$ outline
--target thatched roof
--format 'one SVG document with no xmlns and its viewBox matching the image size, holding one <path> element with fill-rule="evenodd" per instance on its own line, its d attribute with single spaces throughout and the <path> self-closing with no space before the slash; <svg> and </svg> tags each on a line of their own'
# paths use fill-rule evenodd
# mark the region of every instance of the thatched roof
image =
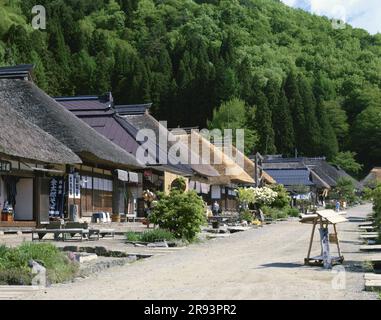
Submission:
<svg viewBox="0 0 381 320">
<path fill-rule="evenodd" d="M 309 169 L 313 173 L 314 181 L 318 187 L 322 187 L 327 188 L 328 185 L 331 189 L 332 188 L 336 187 L 337 183 L 341 178 L 345 178 L 351 180 L 357 189 L 361 189 L 362 188 L 361 184 L 342 169 L 327 162 L 325 158 L 274 158 L 276 159 L 265 160 L 263 164 L 263 168 L 268 171 L 271 170 L 278 170 L 282 169 L 286 170 L 301 170 L 305 168 Z"/>
<path fill-rule="evenodd" d="M 254 177 L 255 175 L 255 165 L 254 161 L 250 159 L 246 156 L 239 150 L 233 145 L 232 146 L 232 156 L 236 158 L 238 157 L 243 158 L 243 165 L 242 167 L 245 171 L 250 177 Z M 267 183 L 265 184 L 274 184 L 278 183 L 274 180 L 274 178 L 269 175 L 265 170 L 262 170 L 262 174 L 261 179 L 263 181 Z"/>
<path fill-rule="evenodd" d="M 376 183 L 381 183 L 381 167 L 374 167 L 370 172 L 361 182 L 363 186 L 375 187 L 378 184 Z"/>
<path fill-rule="evenodd" d="M 262 170 L 262 178 L 261 176 L 262 181 L 263 181 L 267 184 L 274 185 L 272 184 L 277 184 L 277 181 L 266 172 L 267 171 Z"/>
<path fill-rule="evenodd" d="M 108 140 L 75 116 L 37 87 L 33 82 L 19 79 L 0 79 L 0 101 L 16 110 L 31 122 L 50 134 L 67 146 L 73 151 L 85 162 L 92 164 L 106 165 L 110 167 L 135 168 L 141 168 L 142 166 L 134 157 L 126 152 L 118 146 Z"/>
<path fill-rule="evenodd" d="M 199 157 L 204 163 L 208 163 L 219 173 L 219 177 L 210 177 L 209 180 L 210 183 L 216 185 L 224 185 L 232 183 L 246 183 L 251 184 L 255 181 L 237 164 L 219 148 L 214 145 L 195 131 L 193 131 L 189 134 L 185 135 L 179 135 L 184 142 L 191 146 L 192 140 L 195 145 L 197 149 L 192 151 L 199 155 Z M 204 155 L 202 150 L 208 150 L 209 155 Z"/>
<path fill-rule="evenodd" d="M 18 158 L 26 161 L 31 160 L 38 162 L 56 164 L 72 164 L 81 163 L 80 158 L 68 148 L 52 136 L 30 122 L 0 99 L 0 154 Z"/>
<path fill-rule="evenodd" d="M 141 105 L 140 108 L 136 108 L 133 106 L 115 106 L 116 111 L 119 116 L 124 119 L 138 130 L 148 129 L 153 131 L 156 135 L 159 140 L 159 132 L 166 132 L 167 129 L 158 121 L 148 113 L 145 109 L 149 107 L 149 105 Z M 175 142 L 168 141 L 168 150 L 163 151 L 167 153 L 168 157 L 168 161 L 172 170 L 175 165 L 180 173 L 185 176 L 192 176 L 193 172 L 192 167 L 186 164 L 178 163 L 180 164 L 175 164 L 174 159 L 172 160 L 170 155 L 168 151 Z M 154 142 L 159 146 L 159 141 Z"/>
</svg>

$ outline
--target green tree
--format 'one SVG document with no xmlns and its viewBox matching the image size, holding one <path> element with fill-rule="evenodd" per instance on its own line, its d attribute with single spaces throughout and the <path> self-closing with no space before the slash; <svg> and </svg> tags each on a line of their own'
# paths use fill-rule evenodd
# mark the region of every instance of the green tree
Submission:
<svg viewBox="0 0 381 320">
<path fill-rule="evenodd" d="M 208 127 L 210 130 L 215 129 L 219 129 L 223 131 L 226 129 L 232 129 L 234 142 L 236 137 L 235 132 L 238 129 L 244 129 L 245 133 L 244 137 L 245 152 L 250 153 L 253 149 L 253 147 L 257 141 L 257 133 L 253 130 L 248 127 L 246 122 L 247 108 L 244 101 L 236 98 L 222 104 L 219 108 L 214 110 L 213 115 L 213 119 L 210 121 L 208 121 Z"/>
<path fill-rule="evenodd" d="M 272 124 L 272 114 L 271 110 L 268 105 L 267 98 L 261 90 L 257 90 L 255 101 L 256 113 L 256 124 L 258 132 L 259 138 L 258 144 L 257 148 L 260 153 L 265 154 L 272 154 L 276 153 L 275 142 L 275 136 Z"/>
<path fill-rule="evenodd" d="M 320 152 L 319 148 L 320 142 L 320 135 L 321 131 L 316 115 L 316 101 L 310 84 L 307 79 L 300 75 L 298 81 L 299 90 L 302 100 L 304 107 L 304 139 L 302 139 L 301 149 L 306 155 L 313 156 L 318 156 Z"/>
<path fill-rule="evenodd" d="M 206 217 L 204 203 L 201 197 L 199 197 L 195 191 L 183 192 L 175 188 L 171 190 L 169 195 L 161 194 L 159 200 L 155 206 L 150 216 L 150 222 L 158 225 L 162 228 L 171 231 L 177 238 L 192 241 L 201 230 L 201 226 L 206 223 Z"/>
<path fill-rule="evenodd" d="M 345 152 L 340 152 L 333 158 L 331 163 L 338 166 L 350 174 L 354 175 L 358 175 L 362 169 L 363 167 L 362 165 L 357 162 L 355 158 L 357 154 L 355 152 L 347 151 Z"/>
<path fill-rule="evenodd" d="M 381 108 L 375 107 L 371 107 L 366 109 L 358 115 L 355 122 L 352 130 L 353 144 L 355 150 L 358 154 L 359 159 L 368 164 L 367 169 L 377 165 L 381 162 Z"/>
<path fill-rule="evenodd" d="M 289 107 L 293 120 L 293 126 L 294 130 L 296 147 L 301 154 L 304 154 L 303 145 L 304 147 L 305 132 L 306 122 L 304 112 L 304 108 L 302 98 L 300 94 L 299 89 L 297 78 L 295 74 L 291 72 L 286 79 L 285 88 L 286 97 L 288 98 Z"/>
<path fill-rule="evenodd" d="M 339 151 L 339 147 L 336 135 L 332 126 L 329 120 L 325 107 L 322 105 L 317 108 L 317 115 L 320 127 L 321 132 L 320 147 L 320 152 L 319 152 L 321 156 L 326 156 L 328 160 L 330 160 L 337 155 Z"/>
<path fill-rule="evenodd" d="M 273 124 L 275 135 L 276 147 L 278 152 L 286 156 L 290 156 L 294 154 L 295 146 L 295 141 L 293 123 L 290 110 L 289 111 L 288 101 L 286 97 L 285 93 L 283 89 L 281 89 L 278 104 L 275 106 L 273 114 Z"/>
</svg>

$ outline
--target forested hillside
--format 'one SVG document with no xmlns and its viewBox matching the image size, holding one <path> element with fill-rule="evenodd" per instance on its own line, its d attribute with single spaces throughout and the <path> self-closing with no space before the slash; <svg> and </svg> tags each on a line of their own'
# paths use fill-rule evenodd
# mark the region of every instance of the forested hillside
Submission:
<svg viewBox="0 0 381 320">
<path fill-rule="evenodd" d="M 170 126 L 205 126 L 213 117 L 213 111 L 223 103 L 244 103 L 246 117 L 242 124 L 256 136 L 256 149 L 263 153 L 281 153 L 292 156 L 297 148 L 300 155 L 317 156 L 322 155 L 345 162 L 351 160 L 351 153 L 337 153 L 347 151 L 357 152 L 357 159 L 368 167 L 381 164 L 381 35 L 371 36 L 365 31 L 348 27 L 336 30 L 328 19 L 311 15 L 303 11 L 292 9 L 275 0 L 40 0 L 0 0 L 0 64 L 35 63 L 37 83 L 51 95 L 96 94 L 112 91 L 117 103 L 139 103 L 153 101 L 155 116 L 168 120 Z M 37 31 L 31 28 L 31 8 L 36 4 L 45 5 L 48 15 L 47 30 Z"/>
</svg>

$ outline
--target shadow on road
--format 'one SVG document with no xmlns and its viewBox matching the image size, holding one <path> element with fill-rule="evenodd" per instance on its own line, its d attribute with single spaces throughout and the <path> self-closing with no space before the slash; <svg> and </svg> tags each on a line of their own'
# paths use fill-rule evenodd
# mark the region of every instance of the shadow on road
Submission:
<svg viewBox="0 0 381 320">
<path fill-rule="evenodd" d="M 292 263 L 268 263 L 270 264 L 265 264 L 260 266 L 260 268 L 296 268 L 305 267 L 305 265 L 304 264 Z"/>
</svg>

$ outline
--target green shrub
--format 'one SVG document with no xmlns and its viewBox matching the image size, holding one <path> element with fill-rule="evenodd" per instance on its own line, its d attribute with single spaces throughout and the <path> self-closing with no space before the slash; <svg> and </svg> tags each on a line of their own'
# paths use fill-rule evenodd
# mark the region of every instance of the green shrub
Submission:
<svg viewBox="0 0 381 320">
<path fill-rule="evenodd" d="M 203 199 L 197 195 L 195 191 L 184 192 L 184 193 L 176 189 L 172 189 L 169 195 L 161 194 L 159 196 L 159 200 L 153 209 L 150 218 L 150 222 L 160 226 L 160 228 L 168 230 L 172 232 L 176 238 L 180 239 L 182 238 L 190 241 L 194 240 L 196 236 L 201 230 L 201 226 L 206 223 L 206 217 Z"/>
<path fill-rule="evenodd" d="M 32 277 L 31 270 L 28 265 L 29 261 L 33 260 L 44 266 L 47 271 L 47 280 L 51 283 L 57 283 L 71 280 L 76 274 L 78 270 L 78 265 L 70 260 L 67 255 L 51 244 L 41 244 L 25 243 L 16 248 L 12 248 L 0 247 L 0 283 L 15 284 L 22 284 L 26 285 L 31 284 Z"/>
<path fill-rule="evenodd" d="M 158 229 L 153 229 L 155 230 L 150 230 L 146 231 L 141 234 L 141 241 L 146 242 L 153 242 L 162 240 L 171 241 L 175 239 L 174 235 L 169 231 L 168 230 Z"/>
<path fill-rule="evenodd" d="M 285 219 L 289 217 L 287 216 L 298 216 L 299 214 L 299 210 L 288 207 L 281 210 L 277 208 L 273 208 L 268 206 L 266 206 L 262 208 L 262 210 L 265 216 L 270 218 L 274 220 L 281 219 Z"/>
<path fill-rule="evenodd" d="M 248 210 L 245 210 L 241 212 L 239 217 L 240 219 L 240 221 L 248 221 L 246 222 L 250 223 L 252 222 L 254 218 L 252 213 Z"/>
<path fill-rule="evenodd" d="M 128 241 L 135 242 L 142 241 L 141 238 L 141 233 L 137 232 L 129 231 L 127 233 L 126 231 L 125 237 L 126 235 L 126 240 Z"/>
<path fill-rule="evenodd" d="M 280 185 L 276 185 L 270 186 L 271 189 L 277 193 L 277 197 L 276 197 L 274 202 L 271 205 L 271 207 L 275 208 L 282 209 L 290 205 L 291 198 L 290 197 L 287 190 L 284 186 L 279 184 Z"/>
<path fill-rule="evenodd" d="M 333 204 L 326 204 L 325 209 L 330 210 L 335 210 L 336 208 L 337 207 Z"/>
<path fill-rule="evenodd" d="M 287 215 L 291 217 L 299 217 L 300 213 L 300 211 L 296 208 L 289 207 L 285 209 L 284 209 Z"/>
</svg>

